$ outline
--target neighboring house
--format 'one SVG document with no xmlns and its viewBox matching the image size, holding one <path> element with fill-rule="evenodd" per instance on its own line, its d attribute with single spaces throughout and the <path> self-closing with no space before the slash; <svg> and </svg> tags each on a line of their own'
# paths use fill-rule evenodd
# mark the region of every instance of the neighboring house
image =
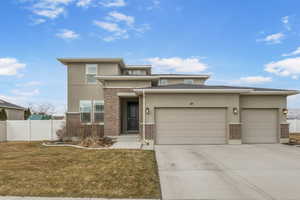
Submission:
<svg viewBox="0 0 300 200">
<path fill-rule="evenodd" d="M 252 143 L 271 143 L 286 142 L 288 138 L 288 125 L 286 120 L 287 108 L 287 96 L 297 94 L 299 91 L 289 90 L 244 87 L 219 86 L 205 85 L 208 75 L 158 74 L 151 74 L 151 66 L 127 66 L 122 59 L 88 58 L 60 58 L 59 61 L 67 66 L 68 82 L 68 93 L 67 128 L 70 137 L 79 135 L 82 128 L 95 127 L 96 133 L 108 136 L 116 136 L 130 134 L 140 134 L 141 139 L 154 140 L 156 144 L 229 144 Z"/>
<path fill-rule="evenodd" d="M 289 109 L 288 116 L 287 114 L 287 119 L 299 119 L 300 121 L 300 109 Z"/>
<path fill-rule="evenodd" d="M 26 109 L 22 107 L 8 102 L 0 99 L 0 109 L 4 109 L 6 113 L 7 117 L 7 120 L 24 120 L 24 113 Z"/>
</svg>

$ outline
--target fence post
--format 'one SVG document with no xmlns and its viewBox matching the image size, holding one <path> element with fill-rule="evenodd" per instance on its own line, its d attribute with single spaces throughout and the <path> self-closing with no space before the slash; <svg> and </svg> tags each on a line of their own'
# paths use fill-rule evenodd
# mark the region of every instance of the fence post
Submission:
<svg viewBox="0 0 300 200">
<path fill-rule="evenodd" d="M 50 123 L 51 127 L 50 130 L 51 128 L 50 137 L 51 142 L 53 139 L 53 130 L 54 132 L 53 127 L 53 121 L 52 118 L 50 122 L 51 124 Z"/>
<path fill-rule="evenodd" d="M 31 140 L 31 120 L 29 120 L 28 123 L 29 137 L 29 143 Z"/>
</svg>

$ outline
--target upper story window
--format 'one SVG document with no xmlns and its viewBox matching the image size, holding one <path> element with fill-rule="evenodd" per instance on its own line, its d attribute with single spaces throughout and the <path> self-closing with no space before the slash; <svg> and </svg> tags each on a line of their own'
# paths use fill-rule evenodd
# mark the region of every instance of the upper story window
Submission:
<svg viewBox="0 0 300 200">
<path fill-rule="evenodd" d="M 194 80 L 192 79 L 184 79 L 184 84 L 193 84 L 194 82 Z"/>
<path fill-rule="evenodd" d="M 159 81 L 159 85 L 167 85 L 168 83 L 169 82 L 165 79 L 160 79 Z"/>
<path fill-rule="evenodd" d="M 80 103 L 80 118 L 81 122 L 85 123 L 89 123 L 93 120 L 91 118 L 92 116 L 92 101 L 88 100 L 81 100 Z"/>
<path fill-rule="evenodd" d="M 147 75 L 146 71 L 144 70 L 127 70 L 127 74 L 130 75 Z"/>
<path fill-rule="evenodd" d="M 101 101 L 94 101 L 94 122 L 96 123 L 103 122 L 104 120 L 104 102 L 103 100 Z"/>
<path fill-rule="evenodd" d="M 95 84 L 96 82 L 97 68 L 97 64 L 86 64 L 86 82 L 89 84 Z"/>
</svg>

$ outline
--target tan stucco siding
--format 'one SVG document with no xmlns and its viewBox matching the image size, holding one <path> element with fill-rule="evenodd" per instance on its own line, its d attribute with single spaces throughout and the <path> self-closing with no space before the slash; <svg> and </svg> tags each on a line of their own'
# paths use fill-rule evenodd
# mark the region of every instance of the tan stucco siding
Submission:
<svg viewBox="0 0 300 200">
<path fill-rule="evenodd" d="M 155 123 L 155 108 L 162 107 L 197 107 L 210 108 L 208 107 L 215 108 L 228 108 L 227 115 L 227 123 L 239 123 L 239 115 L 234 115 L 232 112 L 233 107 L 239 107 L 239 95 L 235 94 L 146 94 L 146 105 L 150 110 L 150 114 L 146 116 L 146 123 Z"/>
<path fill-rule="evenodd" d="M 104 100 L 103 91 L 103 86 L 99 81 L 95 84 L 86 84 L 86 67 L 85 63 L 74 63 L 68 65 L 68 112 L 79 112 L 79 104 L 80 100 Z M 97 75 L 120 75 L 120 70 L 118 64 L 110 63 L 99 63 L 97 70 Z"/>
<path fill-rule="evenodd" d="M 167 80 L 167 84 L 169 85 L 176 84 L 182 84 L 184 83 L 184 79 L 186 79 L 190 80 L 190 79 L 194 81 L 194 84 L 200 84 L 200 85 L 204 84 L 205 80 L 206 79 L 201 78 L 195 79 L 197 78 L 160 78 L 163 80 Z"/>
<path fill-rule="evenodd" d="M 10 120 L 24 120 L 24 110 L 20 110 L 12 109 L 5 108 L 7 116 L 7 119 Z"/>
<path fill-rule="evenodd" d="M 242 95 L 240 98 L 240 103 L 241 109 L 246 108 L 273 108 L 278 109 L 278 114 L 279 122 L 282 123 L 286 123 L 286 116 L 281 112 L 283 108 L 286 108 L 287 106 L 287 97 L 285 96 L 277 96 L 261 95 L 257 96 L 247 95 Z"/>
<path fill-rule="evenodd" d="M 118 80 L 114 80 L 112 81 L 105 81 L 105 87 L 112 87 L 116 88 L 120 87 L 118 88 L 130 87 L 137 88 L 146 87 L 150 87 L 151 85 L 151 81 L 149 80 L 124 80 L 120 81 Z"/>
<path fill-rule="evenodd" d="M 68 112 L 79 112 L 79 101 L 82 100 L 102 100 L 104 99 L 103 90 L 102 86 L 98 84 L 94 84 L 96 85 L 69 85 L 68 88 Z"/>
</svg>

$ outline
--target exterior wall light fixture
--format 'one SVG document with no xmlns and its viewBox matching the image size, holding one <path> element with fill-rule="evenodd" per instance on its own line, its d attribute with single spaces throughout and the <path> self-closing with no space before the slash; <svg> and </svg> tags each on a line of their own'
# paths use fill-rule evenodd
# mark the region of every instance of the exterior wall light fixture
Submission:
<svg viewBox="0 0 300 200">
<path fill-rule="evenodd" d="M 283 110 L 282 108 L 282 113 L 285 115 L 289 114 L 288 113 L 288 109 L 284 108 Z"/>
<path fill-rule="evenodd" d="M 233 114 L 236 115 L 238 114 L 238 109 L 239 108 L 235 107 L 233 109 Z"/>
<path fill-rule="evenodd" d="M 146 114 L 149 115 L 150 113 L 150 109 L 147 107 L 145 110 Z"/>
</svg>

